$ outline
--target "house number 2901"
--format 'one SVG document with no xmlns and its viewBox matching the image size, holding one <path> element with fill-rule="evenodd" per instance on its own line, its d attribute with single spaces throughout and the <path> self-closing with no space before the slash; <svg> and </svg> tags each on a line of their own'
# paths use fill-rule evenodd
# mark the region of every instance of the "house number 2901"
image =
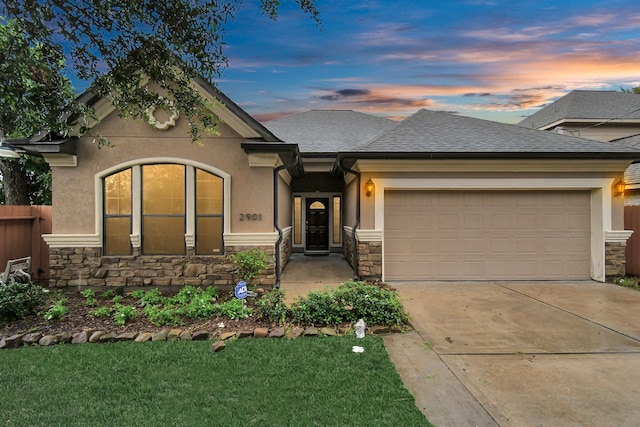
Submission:
<svg viewBox="0 0 640 427">
<path fill-rule="evenodd" d="M 261 221 L 262 219 L 262 214 L 252 213 L 246 213 L 244 214 L 240 214 L 240 221 Z"/>
</svg>

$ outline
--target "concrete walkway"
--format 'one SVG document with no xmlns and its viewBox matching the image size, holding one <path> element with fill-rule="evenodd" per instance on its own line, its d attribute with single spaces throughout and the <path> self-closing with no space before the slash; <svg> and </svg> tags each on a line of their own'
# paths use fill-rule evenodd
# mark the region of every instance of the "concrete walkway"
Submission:
<svg viewBox="0 0 640 427">
<path fill-rule="evenodd" d="M 640 292 L 612 285 L 587 281 L 583 282 L 445 283 L 393 283 L 412 319 L 413 332 L 384 336 L 385 346 L 403 381 L 415 397 L 417 406 L 435 426 L 634 426 L 640 423 Z M 290 300 L 311 290 L 334 286 L 351 277 L 351 269 L 341 255 L 326 257 L 307 257 L 295 255 L 282 277 L 282 287 Z"/>
<path fill-rule="evenodd" d="M 353 270 L 342 254 L 337 254 L 306 256 L 302 254 L 293 254 L 290 259 L 281 277 L 281 288 L 285 293 L 285 300 L 288 305 L 300 296 L 304 296 L 311 291 L 321 290 L 328 287 L 337 287 L 340 283 L 353 279 Z"/>
</svg>

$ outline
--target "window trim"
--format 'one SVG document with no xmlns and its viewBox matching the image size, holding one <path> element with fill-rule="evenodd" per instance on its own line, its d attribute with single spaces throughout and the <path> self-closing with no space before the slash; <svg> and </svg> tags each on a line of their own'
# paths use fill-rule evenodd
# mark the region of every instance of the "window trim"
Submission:
<svg viewBox="0 0 640 427">
<path fill-rule="evenodd" d="M 142 204 L 141 195 L 141 167 L 150 164 L 174 164 L 185 165 L 187 173 L 191 173 L 195 178 L 195 169 L 197 168 L 220 177 L 223 181 L 223 236 L 231 231 L 231 175 L 213 166 L 187 159 L 168 157 L 151 157 L 123 162 L 101 171 L 94 176 L 95 212 L 95 230 L 101 242 L 104 242 L 104 189 L 103 182 L 104 178 L 127 168 L 132 168 L 132 214 L 131 247 L 141 249 Z M 185 246 L 195 248 L 196 223 L 195 204 L 195 180 L 186 179 Z"/>
</svg>

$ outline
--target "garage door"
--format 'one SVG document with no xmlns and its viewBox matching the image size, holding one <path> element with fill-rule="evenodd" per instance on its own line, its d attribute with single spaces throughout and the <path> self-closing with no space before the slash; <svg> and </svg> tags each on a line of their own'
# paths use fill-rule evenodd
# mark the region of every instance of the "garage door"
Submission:
<svg viewBox="0 0 640 427">
<path fill-rule="evenodd" d="M 590 193 L 586 191 L 385 191 L 384 260 L 384 280 L 517 280 L 590 279 Z"/>
</svg>

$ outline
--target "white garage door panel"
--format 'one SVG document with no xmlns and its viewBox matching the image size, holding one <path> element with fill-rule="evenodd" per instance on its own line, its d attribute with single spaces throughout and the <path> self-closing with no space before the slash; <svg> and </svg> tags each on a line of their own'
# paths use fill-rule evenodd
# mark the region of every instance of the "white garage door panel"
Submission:
<svg viewBox="0 0 640 427">
<path fill-rule="evenodd" d="M 386 191 L 385 196 L 384 273 L 386 280 L 491 280 L 586 279 L 590 278 L 590 191 Z"/>
</svg>

